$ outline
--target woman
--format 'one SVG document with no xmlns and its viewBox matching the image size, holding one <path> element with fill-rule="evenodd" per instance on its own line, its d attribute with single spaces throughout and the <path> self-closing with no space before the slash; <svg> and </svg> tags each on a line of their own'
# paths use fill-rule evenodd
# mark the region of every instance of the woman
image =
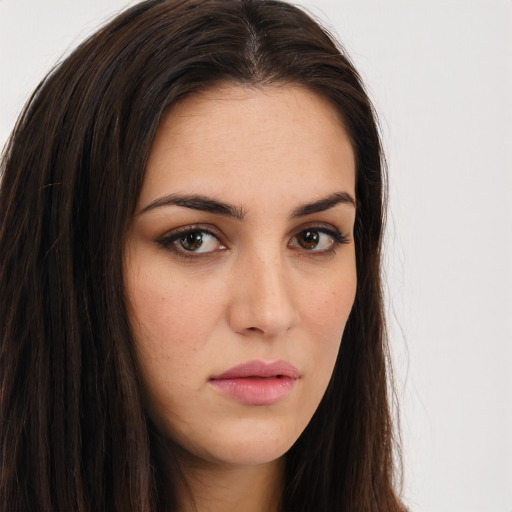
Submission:
<svg viewBox="0 0 512 512">
<path fill-rule="evenodd" d="M 383 216 L 383 181 L 379 138 L 371 104 L 350 61 L 316 23 L 292 5 L 266 0 L 153 0 L 133 6 L 89 39 L 45 79 L 28 102 L 5 152 L 0 200 L 1 310 L 1 444 L 0 509 L 8 511 L 106 510 L 175 511 L 394 511 L 402 509 L 393 487 L 392 426 L 389 411 L 380 273 L 380 250 Z"/>
</svg>

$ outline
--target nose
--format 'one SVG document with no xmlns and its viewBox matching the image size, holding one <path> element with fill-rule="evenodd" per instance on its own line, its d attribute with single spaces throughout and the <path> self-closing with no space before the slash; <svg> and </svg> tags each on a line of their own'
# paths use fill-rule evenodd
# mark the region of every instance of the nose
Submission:
<svg viewBox="0 0 512 512">
<path fill-rule="evenodd" d="M 295 304 L 296 300 L 289 272 L 286 267 L 286 263 L 277 255 L 261 255 L 248 258 L 239 262 L 237 270 L 234 274 L 232 298 L 228 314 L 230 327 L 235 332 L 246 336 L 259 334 L 267 338 L 277 337 L 286 333 L 298 323 L 300 318 L 299 312 Z"/>
</svg>

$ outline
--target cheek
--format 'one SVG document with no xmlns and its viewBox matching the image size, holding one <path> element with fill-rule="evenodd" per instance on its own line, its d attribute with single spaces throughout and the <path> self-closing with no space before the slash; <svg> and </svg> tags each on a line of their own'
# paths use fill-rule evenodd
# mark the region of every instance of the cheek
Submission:
<svg viewBox="0 0 512 512">
<path fill-rule="evenodd" d="M 169 276 L 165 269 L 132 265 L 127 274 L 126 286 L 128 299 L 128 311 L 135 342 L 136 351 L 146 385 L 147 390 L 157 392 L 159 388 L 172 389 L 171 383 L 183 384 L 183 376 L 199 363 L 193 354 L 200 353 L 210 321 L 203 304 L 191 298 L 195 292 L 174 276 Z"/>
<path fill-rule="evenodd" d="M 172 272 L 165 268 L 152 269 L 147 265 L 136 272 L 127 273 L 128 278 L 126 284 L 129 301 L 129 315 L 134 336 L 136 352 L 144 382 L 148 411 L 155 423 L 181 409 L 183 400 L 194 401 L 187 395 L 208 379 L 212 363 L 219 355 L 212 343 L 222 323 L 225 299 L 223 289 L 210 279 L 183 277 L 174 268 Z"/>
<path fill-rule="evenodd" d="M 354 301 L 357 284 L 355 269 L 353 273 L 344 273 L 339 277 L 328 280 L 323 286 L 308 294 L 304 298 L 304 304 L 303 311 L 310 334 L 310 338 L 314 344 L 310 351 L 310 356 L 319 367 L 323 367 L 327 371 L 332 371 L 337 357 L 343 332 Z"/>
<path fill-rule="evenodd" d="M 327 328 L 338 329 L 343 327 L 350 312 L 354 301 L 357 285 L 357 281 L 355 264 L 351 265 L 343 265 L 343 270 L 338 272 L 333 272 L 314 288 L 310 289 L 308 294 L 303 298 L 315 307 L 311 308 L 314 313 L 311 317 L 312 320 L 316 318 L 319 325 L 323 325 Z M 307 307 L 303 309 L 307 312 Z"/>
<path fill-rule="evenodd" d="M 163 419 L 172 415 L 179 410 L 180 397 L 192 386 L 191 377 L 206 367 L 203 348 L 208 338 L 212 323 L 211 312 L 209 317 L 207 305 L 192 299 L 193 291 L 185 287 L 184 293 L 175 293 L 179 286 L 174 279 L 172 286 L 165 284 L 165 280 L 140 275 L 136 282 L 132 282 L 129 290 L 130 304 L 130 318 L 136 346 L 136 351 L 144 383 L 147 410 L 154 423 L 159 426 Z"/>
<path fill-rule="evenodd" d="M 129 285 L 128 294 L 130 298 L 131 320 L 138 346 L 143 352 L 147 344 L 161 353 L 178 352 L 185 350 L 198 350 L 207 340 L 209 333 L 219 318 L 219 297 L 215 304 L 211 299 L 211 294 L 206 288 L 205 283 L 183 282 L 176 275 L 168 276 L 160 274 L 156 275 L 146 272 L 138 275 Z"/>
</svg>

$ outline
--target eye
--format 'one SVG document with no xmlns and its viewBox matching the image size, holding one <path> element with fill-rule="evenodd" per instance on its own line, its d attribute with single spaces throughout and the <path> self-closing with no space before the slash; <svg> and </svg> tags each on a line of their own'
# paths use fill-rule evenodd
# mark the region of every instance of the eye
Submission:
<svg viewBox="0 0 512 512">
<path fill-rule="evenodd" d="M 175 242 L 179 244 L 180 247 L 186 251 L 199 253 L 210 252 L 216 249 L 219 244 L 217 239 L 209 233 L 197 231 L 187 233 L 179 237 Z"/>
<path fill-rule="evenodd" d="M 189 229 L 185 230 L 181 230 L 177 233 L 173 233 L 158 241 L 161 246 L 182 255 L 201 254 L 211 253 L 226 248 L 213 233 L 203 229 Z"/>
<path fill-rule="evenodd" d="M 290 243 L 291 247 L 302 249 L 309 252 L 329 252 L 335 249 L 336 245 L 346 243 L 348 240 L 338 231 L 331 230 L 326 228 L 309 228 L 301 231 L 295 235 Z"/>
</svg>

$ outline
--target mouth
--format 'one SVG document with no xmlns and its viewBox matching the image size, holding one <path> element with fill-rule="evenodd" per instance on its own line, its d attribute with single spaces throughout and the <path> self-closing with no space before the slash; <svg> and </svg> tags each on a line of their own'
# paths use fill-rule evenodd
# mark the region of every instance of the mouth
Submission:
<svg viewBox="0 0 512 512">
<path fill-rule="evenodd" d="M 284 361 L 279 361 L 271 363 L 266 363 L 262 361 L 251 361 L 232 368 L 221 374 L 212 376 L 208 382 L 221 393 L 229 398 L 245 405 L 252 405 L 257 406 L 274 404 L 289 395 L 300 376 L 299 371 L 292 365 Z"/>
</svg>

